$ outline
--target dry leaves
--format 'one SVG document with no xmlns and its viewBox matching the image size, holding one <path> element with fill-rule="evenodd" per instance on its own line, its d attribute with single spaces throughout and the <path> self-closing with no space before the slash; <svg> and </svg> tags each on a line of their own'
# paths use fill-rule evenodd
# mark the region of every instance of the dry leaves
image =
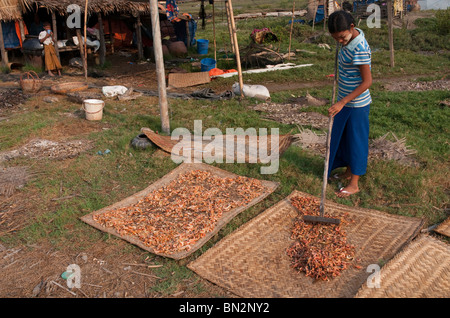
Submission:
<svg viewBox="0 0 450 318">
<path fill-rule="evenodd" d="M 291 204 L 297 208 L 300 214 L 295 221 L 292 230 L 291 238 L 295 240 L 286 251 L 291 260 L 292 267 L 297 270 L 306 273 L 304 274 L 317 280 L 328 280 L 339 275 L 352 264 L 358 268 L 354 261 L 355 251 L 355 247 L 347 242 L 346 232 L 341 228 L 352 221 L 348 219 L 347 214 L 340 217 L 341 221 L 341 225 L 330 225 L 306 223 L 302 220 L 302 215 L 320 215 L 319 210 L 320 202 L 315 198 L 311 198 L 296 196 L 291 199 Z"/>
<path fill-rule="evenodd" d="M 94 220 L 105 227 L 112 227 L 121 235 L 127 235 L 135 237 L 158 253 L 170 254 L 181 251 L 190 250 L 196 242 L 214 229 L 218 220 L 226 213 L 237 207 L 245 205 L 263 193 L 264 187 L 259 180 L 239 176 L 234 178 L 224 178 L 218 177 L 207 171 L 196 170 L 183 174 L 166 186 L 152 192 L 135 204 L 131 206 L 109 211 L 93 216 Z"/>
</svg>

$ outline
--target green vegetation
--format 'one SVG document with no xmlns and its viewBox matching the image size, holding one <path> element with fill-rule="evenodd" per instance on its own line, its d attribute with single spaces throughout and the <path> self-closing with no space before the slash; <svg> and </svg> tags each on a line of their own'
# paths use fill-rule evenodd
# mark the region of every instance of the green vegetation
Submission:
<svg viewBox="0 0 450 318">
<path fill-rule="evenodd" d="M 330 199 L 339 203 L 384 211 L 388 213 L 419 217 L 423 217 L 429 226 L 447 218 L 449 182 L 449 131 L 450 107 L 440 105 L 441 100 L 450 99 L 449 91 L 395 92 L 383 90 L 381 79 L 387 78 L 409 78 L 418 77 L 422 80 L 433 80 L 449 77 L 449 34 L 444 32 L 448 20 L 448 10 L 431 18 L 423 19 L 415 30 L 395 29 L 396 67 L 390 69 L 386 28 L 369 29 L 361 25 L 373 50 L 373 75 L 378 81 L 372 88 L 373 101 L 370 118 L 371 125 L 370 138 L 374 139 L 390 132 L 407 139 L 407 144 L 417 151 L 418 167 L 402 165 L 394 161 L 369 161 L 368 174 L 361 179 L 361 192 L 346 199 L 338 199 L 333 195 L 337 185 L 331 184 L 327 194 Z M 156 156 L 156 149 L 141 151 L 131 148 L 130 141 L 144 126 L 157 131 L 161 130 L 157 98 L 142 97 L 134 101 L 123 102 L 107 100 L 102 122 L 89 124 L 93 131 L 82 136 L 94 143 L 94 148 L 67 162 L 46 160 L 16 159 L 3 163 L 9 166 L 30 165 L 40 175 L 20 190 L 38 196 L 26 226 L 14 232 L 0 237 L 1 241 L 10 244 L 31 244 L 47 238 L 56 247 L 71 246 L 80 250 L 93 246 L 99 240 L 114 244 L 114 238 L 100 232 L 80 221 L 80 217 L 121 200 L 143 189 L 177 167 L 168 156 Z M 241 175 L 280 182 L 280 187 L 264 201 L 237 216 L 213 238 L 193 255 L 197 257 L 224 237 L 289 194 L 295 189 L 315 195 L 321 194 L 323 159 L 295 146 L 291 146 L 281 157 L 279 171 L 272 175 L 261 175 L 258 164 L 213 164 L 218 167 Z M 321 82 L 316 88 L 296 88 L 272 93 L 272 101 L 283 103 L 292 95 L 301 96 L 308 92 L 316 96 L 330 98 L 332 83 L 326 76 L 333 72 L 333 42 L 319 24 L 314 31 L 307 25 L 295 24 L 291 51 L 299 50 L 293 63 L 313 63 L 314 67 L 245 76 L 245 82 L 253 84 L 296 82 L 300 83 Z M 172 130 L 178 127 L 193 129 L 194 120 L 203 120 L 203 129 L 216 127 L 223 131 L 229 127 L 280 128 L 280 133 L 298 132 L 298 127 L 265 120 L 249 107 L 259 101 L 254 99 L 213 101 L 170 99 L 170 117 Z M 49 127 L 62 123 L 69 127 L 84 119 L 66 116 L 61 112 L 74 113 L 80 106 L 62 98 L 57 107 L 46 107 L 39 96 L 27 101 L 28 110 L 15 113 L 0 125 L 0 151 L 11 150 L 40 135 Z M 286 54 L 289 44 L 289 18 L 258 19 L 237 21 L 239 42 L 242 48 L 250 43 L 250 32 L 256 28 L 269 27 L 282 41 L 273 45 L 275 49 Z M 155 275 L 167 278 L 151 287 L 152 292 L 165 296 L 172 294 L 183 281 L 194 276 L 185 266 L 174 261 L 157 257 L 155 261 L 166 264 L 162 269 L 155 269 Z M 230 49 L 228 31 L 223 23 L 217 27 L 217 49 Z M 210 86 L 214 89 L 230 87 L 238 78 L 214 80 Z M 203 31 L 199 25 L 197 38 L 212 39 L 212 27 Z M 231 68 L 236 66 L 222 59 L 224 52 L 220 51 L 218 66 Z M 307 108 L 301 111 L 314 111 L 325 114 L 328 106 Z M 200 281 L 189 288 L 196 293 L 204 290 Z M 75 195 L 64 201 L 51 201 L 56 197 Z M 241 1 L 242 10 L 246 10 L 254 3 Z M 259 7 L 269 9 L 270 2 L 258 1 Z M 96 153 L 110 148 L 111 154 L 101 156 Z M 318 47 L 319 43 L 329 43 L 331 50 Z M 290 2 L 282 0 L 278 6 L 288 8 Z M 441 52 L 433 55 L 418 54 L 419 51 Z M 195 48 L 190 48 L 190 53 L 200 59 L 206 56 L 196 56 Z M 206 57 L 213 57 L 212 45 Z M 37 110 L 32 105 L 42 105 Z"/>
</svg>

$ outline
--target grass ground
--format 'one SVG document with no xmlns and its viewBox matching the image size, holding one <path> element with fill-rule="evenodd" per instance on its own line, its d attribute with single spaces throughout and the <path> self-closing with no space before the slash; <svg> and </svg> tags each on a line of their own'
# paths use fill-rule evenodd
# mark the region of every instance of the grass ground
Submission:
<svg viewBox="0 0 450 318">
<path fill-rule="evenodd" d="M 449 77 L 449 48 L 439 42 L 428 43 L 427 54 L 419 54 L 415 48 L 409 46 L 420 31 L 410 32 L 402 29 L 395 31 L 403 39 L 398 39 L 395 68 L 389 68 L 389 53 L 386 49 L 384 30 L 366 30 L 367 37 L 374 50 L 372 69 L 376 82 L 372 88 L 371 123 L 370 138 L 374 139 L 390 132 L 407 139 L 407 144 L 417 151 L 418 167 L 405 166 L 393 161 L 369 161 L 368 174 L 361 179 L 361 192 L 346 199 L 336 198 L 333 194 L 337 185 L 333 184 L 327 189 L 330 200 L 348 205 L 380 210 L 390 213 L 424 218 L 427 226 L 443 221 L 448 215 L 449 193 L 449 131 L 450 107 L 440 105 L 441 101 L 450 98 L 449 90 L 391 92 L 384 90 L 382 80 L 386 78 L 433 80 Z M 99 243 L 116 244 L 117 239 L 96 230 L 80 221 L 79 217 L 130 196 L 177 167 L 169 157 L 155 155 L 156 150 L 139 151 L 130 147 L 130 141 L 143 126 L 159 131 L 160 125 L 158 99 L 151 97 L 142 97 L 137 100 L 123 103 L 112 100 L 107 100 L 102 123 L 92 123 L 92 131 L 82 136 L 94 142 L 94 148 L 72 159 L 61 161 L 17 159 L 3 163 L 9 166 L 29 165 L 41 175 L 19 190 L 23 195 L 35 198 L 26 223 L 22 228 L 0 236 L 0 242 L 8 246 L 21 244 L 32 245 L 45 240 L 61 251 L 68 247 L 77 251 L 84 251 Z M 192 257 L 197 257 L 221 239 L 296 189 L 315 195 L 321 194 L 323 159 L 298 147 L 290 147 L 281 158 L 279 170 L 276 174 L 261 176 L 258 164 L 213 164 L 220 168 L 242 175 L 280 182 L 280 187 L 268 198 L 235 218 Z M 313 63 L 315 67 L 245 76 L 244 81 L 252 84 L 277 83 L 320 83 L 317 87 L 282 90 L 272 93 L 272 102 L 283 102 L 292 95 L 301 96 L 308 92 L 314 96 L 330 98 L 332 85 L 325 76 L 333 72 L 333 51 L 318 48 L 317 43 L 332 43 L 331 38 L 318 27 L 314 32 L 307 26 L 295 25 L 292 49 L 312 50 L 315 54 L 297 53 L 295 63 Z M 279 128 L 281 133 L 296 132 L 298 127 L 264 120 L 248 106 L 259 102 L 254 99 L 234 100 L 227 101 L 170 100 L 171 130 L 180 127 L 193 128 L 194 120 L 203 120 L 203 129 L 216 127 L 223 131 L 230 127 Z M 61 99 L 57 107 L 45 105 L 40 97 L 33 97 L 25 106 L 26 110 L 8 115 L 8 120 L 0 123 L 0 151 L 14 149 L 34 137 L 51 136 L 51 128 L 63 123 L 69 128 L 78 123 L 80 118 L 68 118 L 61 113 L 75 113 L 80 105 Z M 182 264 L 156 256 L 155 261 L 166 266 L 154 270 L 155 275 L 167 278 L 148 287 L 153 295 L 166 297 L 172 295 L 185 280 L 196 276 Z M 239 44 L 244 46 L 250 43 L 249 35 L 254 28 L 269 27 L 281 37 L 280 52 L 287 52 L 289 36 L 288 18 L 237 21 Z M 223 48 L 228 38 L 226 28 L 222 25 L 217 28 L 218 49 Z M 216 81 L 210 84 L 212 88 L 230 87 L 236 78 Z M 204 292 L 206 284 L 198 282 L 187 289 L 193 294 Z M 198 29 L 197 38 L 213 38 L 210 24 L 206 30 Z M 127 247 L 143 259 L 150 256 L 134 247 Z M 326 114 L 327 106 L 304 109 Z M 239 4 L 245 12 L 255 1 L 243 2 Z M 75 194 L 72 198 L 59 202 L 51 199 Z M 258 1 L 258 8 L 269 8 L 270 2 Z M 110 148 L 111 154 L 101 156 L 96 153 Z M 310 36 L 318 36 L 314 43 L 304 43 Z M 219 61 L 219 67 L 226 66 L 225 61 Z M 279 6 L 289 6 L 287 0 Z M 195 48 L 190 51 L 195 57 Z"/>
</svg>

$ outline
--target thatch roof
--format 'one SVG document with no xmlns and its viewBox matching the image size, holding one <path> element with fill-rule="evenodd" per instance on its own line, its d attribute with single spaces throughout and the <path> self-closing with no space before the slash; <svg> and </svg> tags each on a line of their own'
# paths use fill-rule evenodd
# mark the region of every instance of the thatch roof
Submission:
<svg viewBox="0 0 450 318">
<path fill-rule="evenodd" d="M 133 13 L 148 14 L 150 13 L 149 2 L 136 2 L 128 0 L 88 0 L 88 14 L 97 13 L 109 14 L 116 13 Z M 60 15 L 68 15 L 67 8 L 70 4 L 76 4 L 80 6 L 82 12 L 84 12 L 85 4 L 85 0 L 26 0 L 34 7 L 43 7 Z"/>
<path fill-rule="evenodd" d="M 22 13 L 25 9 L 27 5 L 27 0 L 0 0 L 0 21 L 9 21 L 19 19 L 22 15 Z"/>
</svg>

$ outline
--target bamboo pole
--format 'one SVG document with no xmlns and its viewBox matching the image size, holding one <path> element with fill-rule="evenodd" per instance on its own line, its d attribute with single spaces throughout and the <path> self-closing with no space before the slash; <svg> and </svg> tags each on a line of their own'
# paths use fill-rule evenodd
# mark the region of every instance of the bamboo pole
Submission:
<svg viewBox="0 0 450 318">
<path fill-rule="evenodd" d="M 191 35 L 189 29 L 189 20 L 186 20 L 185 24 L 186 28 L 186 32 L 187 44 L 186 42 L 187 48 L 190 48 L 191 45 L 190 44 L 191 40 L 190 42 Z"/>
<path fill-rule="evenodd" d="M 60 59 L 59 49 L 57 44 L 58 38 L 57 34 L 57 30 L 56 15 L 54 11 L 53 10 L 51 14 L 52 20 L 52 26 L 54 37 L 54 41 L 55 41 L 54 45 L 57 57 Z"/>
<path fill-rule="evenodd" d="M 393 67 L 395 66 L 394 55 L 393 35 L 393 25 L 392 21 L 393 17 L 392 6 L 392 0 L 387 0 L 387 5 L 388 25 L 388 36 L 389 40 L 390 58 L 390 66 Z"/>
<path fill-rule="evenodd" d="M 292 17 L 290 30 L 289 45 L 288 56 L 288 60 L 290 60 L 291 47 L 292 37 L 293 28 L 294 20 L 295 5 L 295 1 L 293 2 Z"/>
<path fill-rule="evenodd" d="M 213 31 L 213 35 L 214 53 L 214 57 L 215 61 L 217 61 L 217 57 L 216 40 L 215 23 L 215 6 L 213 1 L 212 6 L 212 13 Z"/>
<path fill-rule="evenodd" d="M 313 2 L 316 3 L 317 1 L 317 5 L 315 5 L 314 15 L 313 17 L 312 30 L 314 30 L 316 15 L 317 15 L 318 5 L 319 5 L 318 2 L 319 0 L 316 1 L 316 0 Z"/>
<path fill-rule="evenodd" d="M 144 58 L 143 49 L 142 37 L 141 28 L 141 21 L 139 12 L 138 11 L 136 18 L 136 34 L 137 38 L 138 56 L 138 60 L 142 60 Z"/>
<path fill-rule="evenodd" d="M 76 33 L 78 40 L 79 43 L 78 44 L 80 52 L 80 56 L 82 60 L 84 71 L 85 69 L 85 75 L 87 79 L 87 67 L 85 57 L 85 53 L 83 47 L 82 38 L 80 29 L 76 29 Z"/>
<path fill-rule="evenodd" d="M 166 90 L 165 74 L 164 65 L 162 46 L 160 26 L 158 5 L 156 0 L 149 0 L 150 4 L 151 17 L 152 27 L 153 43 L 155 59 L 157 77 L 158 83 L 158 91 L 160 108 L 160 112 L 162 131 L 167 134 L 170 134 L 170 125 L 168 111 L 168 104 Z"/>
<path fill-rule="evenodd" d="M 8 60 L 8 54 L 5 48 L 4 41 L 3 32 L 1 22 L 0 23 L 0 48 L 1 54 L 2 66 L 5 67 L 7 66 L 9 61 Z"/>
<path fill-rule="evenodd" d="M 240 56 L 239 48 L 237 38 L 237 33 L 234 18 L 233 9 L 231 0 L 227 0 L 228 8 L 229 6 L 230 18 L 231 24 L 233 37 L 235 52 L 236 60 L 238 71 L 239 82 L 240 88 L 241 97 L 244 97 L 243 90 L 243 83 L 242 70 Z"/>
<path fill-rule="evenodd" d="M 227 18 L 227 24 L 229 32 L 230 40 L 232 51 L 234 54 L 235 52 L 235 50 L 234 41 L 232 29 L 229 8 L 227 0 L 225 3 L 225 7 Z"/>
<path fill-rule="evenodd" d="M 97 14 L 98 18 L 99 29 L 100 41 L 100 65 L 104 65 L 105 61 L 106 53 L 106 48 L 105 39 L 103 22 L 102 17 L 102 13 L 100 12 Z"/>
<path fill-rule="evenodd" d="M 84 68 L 85 78 L 87 81 L 87 19 L 88 5 L 88 1 L 90 0 L 86 0 L 85 3 L 84 22 Z"/>
</svg>

